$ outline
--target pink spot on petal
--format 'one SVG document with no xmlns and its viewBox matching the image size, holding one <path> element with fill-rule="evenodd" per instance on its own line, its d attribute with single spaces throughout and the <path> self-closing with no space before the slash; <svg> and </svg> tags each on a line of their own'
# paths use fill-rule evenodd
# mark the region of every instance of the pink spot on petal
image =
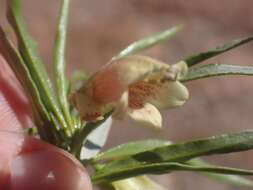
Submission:
<svg viewBox="0 0 253 190">
<path fill-rule="evenodd" d="M 115 101 L 116 101 L 120 98 L 126 87 L 125 87 L 120 79 L 119 74 L 116 69 L 108 69 L 103 71 L 102 71 L 96 75 L 92 84 L 93 86 L 93 96 L 94 100 L 100 103 L 104 103 L 102 104 L 109 103 Z"/>
<path fill-rule="evenodd" d="M 138 81 L 140 82 L 134 83 L 135 84 L 129 86 L 129 106 L 134 109 L 139 109 L 143 107 L 146 102 L 146 99 L 151 96 L 154 96 L 156 91 L 156 86 L 149 83 L 142 81 Z"/>
</svg>

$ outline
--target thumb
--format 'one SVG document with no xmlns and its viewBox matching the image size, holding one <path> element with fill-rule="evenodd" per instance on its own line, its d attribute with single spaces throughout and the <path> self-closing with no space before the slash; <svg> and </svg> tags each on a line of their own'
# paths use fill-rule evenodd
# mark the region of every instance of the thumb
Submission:
<svg viewBox="0 0 253 190">
<path fill-rule="evenodd" d="M 0 187 L 3 187 L 3 184 L 5 184 L 9 177 L 9 163 L 12 158 L 17 154 L 22 146 L 24 139 L 24 134 L 16 132 L 22 131 L 22 128 L 30 127 L 32 124 L 30 116 L 31 116 L 31 109 L 19 83 L 11 70 L 8 66 L 6 62 L 0 54 L 0 56 L 0 109 L 0 169 Z M 13 133 L 8 133 L 7 131 L 11 131 Z"/>
<path fill-rule="evenodd" d="M 28 101 L 24 95 L 23 91 L 18 81 L 11 70 L 8 66 L 6 62 L 0 54 L 0 69 L 1 67 L 0 74 L 0 130 L 14 131 L 18 131 L 23 128 L 31 126 L 31 118 L 30 120 L 31 112 L 31 108 L 29 105 Z"/>
</svg>

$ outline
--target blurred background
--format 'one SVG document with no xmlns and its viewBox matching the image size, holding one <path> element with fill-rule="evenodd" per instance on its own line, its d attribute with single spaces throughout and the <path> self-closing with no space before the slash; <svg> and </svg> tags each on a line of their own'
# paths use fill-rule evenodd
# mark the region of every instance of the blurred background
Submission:
<svg viewBox="0 0 253 190">
<path fill-rule="evenodd" d="M 142 53 L 164 61 L 168 63 L 174 63 L 192 53 L 209 49 L 232 39 L 247 36 L 253 34 L 253 1 L 249 0 L 240 1 L 236 0 L 214 0 L 210 1 L 204 0 L 187 1 L 183 0 L 110 0 L 103 1 L 98 0 L 73 0 L 71 7 L 67 53 L 68 73 L 69 77 L 74 70 L 82 70 L 92 73 L 107 62 L 116 54 L 130 43 L 144 37 L 179 24 L 184 24 L 184 30 L 168 42 Z M 253 77 L 221 77 L 186 83 L 190 91 L 191 98 L 184 106 L 178 109 L 164 111 L 164 129 L 160 132 L 155 132 L 148 129 L 139 128 L 129 123 L 115 122 L 108 141 L 107 147 L 133 140 L 138 140 L 146 138 L 160 138 L 172 140 L 176 142 L 186 141 L 224 133 L 233 132 L 252 128 L 253 116 Z M 45 0 L 41 1 L 23 0 L 24 12 L 30 32 L 39 43 L 39 48 L 49 71 L 52 66 L 52 47 L 55 34 L 55 29 L 57 14 L 59 10 L 60 0 Z M 155 176 L 155 179 L 169 189 L 182 190 L 193 190 L 197 189 L 214 190 L 244 190 L 248 188 L 240 188 L 222 184 L 192 173 L 179 172 L 168 175 Z M 252 65 L 253 53 L 253 44 L 249 44 L 206 62 L 213 63 L 221 63 L 243 65 Z M 253 169 L 253 150 L 248 152 L 219 156 L 214 156 L 206 158 L 210 162 L 221 165 Z M 0 21 L 5 24 L 8 30 L 4 17 L 5 0 L 0 0 Z"/>
</svg>

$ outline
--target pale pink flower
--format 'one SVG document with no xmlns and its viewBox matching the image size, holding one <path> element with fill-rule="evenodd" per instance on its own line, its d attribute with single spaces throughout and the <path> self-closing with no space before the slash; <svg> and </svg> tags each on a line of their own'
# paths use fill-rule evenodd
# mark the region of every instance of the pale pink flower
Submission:
<svg viewBox="0 0 253 190">
<path fill-rule="evenodd" d="M 140 56 L 134 55 L 111 61 L 96 73 L 75 93 L 71 97 L 71 101 L 76 107 L 84 121 L 95 121 L 103 118 L 103 115 L 111 110 L 114 110 L 114 118 L 123 119 L 126 115 L 142 124 L 159 128 L 162 124 L 162 118 L 159 109 L 165 109 L 183 105 L 189 97 L 189 94 L 187 89 L 178 79 L 187 73 L 187 66 L 183 61 L 173 65 L 167 64 L 145 56 Z"/>
</svg>

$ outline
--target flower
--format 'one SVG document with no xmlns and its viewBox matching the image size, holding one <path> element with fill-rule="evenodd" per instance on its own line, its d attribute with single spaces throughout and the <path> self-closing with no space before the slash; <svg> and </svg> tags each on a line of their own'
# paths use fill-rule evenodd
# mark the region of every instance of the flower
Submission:
<svg viewBox="0 0 253 190">
<path fill-rule="evenodd" d="M 145 126 L 150 126 L 158 128 L 162 127 L 162 118 L 158 109 L 163 109 L 175 107 L 183 105 L 189 97 L 188 89 L 183 84 L 179 82 L 180 78 L 187 73 L 187 65 L 183 61 L 173 65 L 169 65 L 154 59 L 144 56 L 134 55 L 111 61 L 94 74 L 77 92 L 72 95 L 70 99 L 74 106 L 76 107 L 84 121 L 94 121 L 102 119 L 104 114 L 114 109 L 114 118 L 121 119 L 125 117 L 126 115 Z"/>
<path fill-rule="evenodd" d="M 112 185 L 115 189 L 116 190 L 165 190 L 165 188 L 164 188 L 147 177 L 145 176 L 138 176 L 140 177 L 135 177 L 126 179 L 113 182 Z"/>
</svg>

